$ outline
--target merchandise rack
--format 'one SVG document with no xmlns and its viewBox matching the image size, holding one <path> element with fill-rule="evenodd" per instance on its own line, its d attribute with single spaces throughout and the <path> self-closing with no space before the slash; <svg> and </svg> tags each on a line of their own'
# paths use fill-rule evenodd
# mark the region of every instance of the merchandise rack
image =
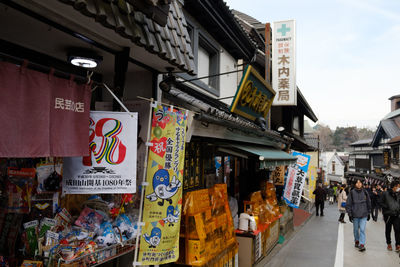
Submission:
<svg viewBox="0 0 400 267">
<path fill-rule="evenodd" d="M 103 248 L 97 250 L 93 252 L 76 258 L 71 260 L 65 260 L 60 257 L 59 259 L 51 258 L 49 266 L 64 267 L 79 267 L 83 266 L 88 267 L 92 267 L 100 265 L 124 255 L 130 252 L 133 252 L 135 248 L 134 240 L 128 240 L 121 244 L 117 244 L 113 245 Z M 54 264 L 50 264 L 53 262 L 54 260 Z"/>
</svg>

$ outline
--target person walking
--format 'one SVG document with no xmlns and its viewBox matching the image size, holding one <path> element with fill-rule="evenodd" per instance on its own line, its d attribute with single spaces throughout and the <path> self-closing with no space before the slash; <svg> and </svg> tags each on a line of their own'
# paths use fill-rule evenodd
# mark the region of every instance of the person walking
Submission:
<svg viewBox="0 0 400 267">
<path fill-rule="evenodd" d="M 338 207 L 340 214 L 339 220 L 338 221 L 342 223 L 346 223 L 344 220 L 345 215 L 346 211 L 345 205 L 346 205 L 347 198 L 347 194 L 345 188 L 346 190 L 346 185 L 342 185 L 340 189 L 338 191 Z"/>
<path fill-rule="evenodd" d="M 378 191 L 376 187 L 377 186 L 372 186 L 371 191 L 370 197 L 371 201 L 371 213 L 372 219 L 376 222 L 378 218 L 379 208 L 379 200 L 380 196 Z"/>
<path fill-rule="evenodd" d="M 332 187 L 332 185 L 326 190 L 328 190 L 328 194 L 329 204 L 333 204 L 334 200 L 334 191 Z"/>
<path fill-rule="evenodd" d="M 354 189 L 350 191 L 346 203 L 346 210 L 348 214 L 350 222 L 354 223 L 353 224 L 353 230 L 355 245 L 355 247 L 359 249 L 359 251 L 366 251 L 365 244 L 366 238 L 365 231 L 367 220 L 368 222 L 370 218 L 371 208 L 371 202 L 368 193 L 363 188 L 363 178 L 357 178 L 356 180 Z"/>
<path fill-rule="evenodd" d="M 380 204 L 382 208 L 382 211 L 385 223 L 385 233 L 387 246 L 387 250 L 392 251 L 391 238 L 391 231 L 392 227 L 394 228 L 396 247 L 396 252 L 400 252 L 400 217 L 399 219 L 400 211 L 400 198 L 399 194 L 400 189 L 400 185 L 399 181 L 393 181 L 390 186 L 391 188 L 386 191 L 382 193 L 380 200 Z"/>
<path fill-rule="evenodd" d="M 337 192 L 338 188 L 336 184 L 333 186 L 333 192 L 334 190 L 333 194 L 334 200 L 335 203 L 337 200 Z"/>
<path fill-rule="evenodd" d="M 322 184 L 319 183 L 317 187 L 314 191 L 313 193 L 315 196 L 316 214 L 316 216 L 319 216 L 319 211 L 320 211 L 321 216 L 324 216 L 324 211 L 323 213 L 324 207 L 324 202 L 326 198 L 326 191 L 322 188 Z"/>
</svg>

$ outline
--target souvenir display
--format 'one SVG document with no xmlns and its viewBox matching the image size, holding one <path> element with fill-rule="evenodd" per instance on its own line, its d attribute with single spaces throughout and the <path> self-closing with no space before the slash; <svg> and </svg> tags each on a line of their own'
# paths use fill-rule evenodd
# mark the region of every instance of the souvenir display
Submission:
<svg viewBox="0 0 400 267">
<path fill-rule="evenodd" d="M 181 229 L 181 246 L 180 250 L 186 252 L 180 254 L 179 263 L 195 266 L 201 266 L 207 264 L 222 264 L 216 266 L 223 266 L 229 262 L 233 262 L 233 258 L 237 250 L 237 243 L 234 230 L 232 217 L 230 212 L 226 184 L 217 184 L 209 189 L 205 189 L 193 191 L 186 193 L 184 197 L 183 214 Z"/>
<path fill-rule="evenodd" d="M 1 172 L 7 188 L 5 198 L 0 198 L 6 204 L 0 215 L 0 242 L 1 246 L 0 257 L 3 266 L 12 266 L 41 267 L 52 266 L 56 262 L 61 262 L 67 266 L 99 264 L 120 254 L 132 251 L 134 247 L 133 242 L 137 235 L 138 229 L 136 210 L 132 209 L 134 194 L 110 195 L 104 196 L 107 201 L 103 199 L 101 195 L 81 195 L 79 200 L 85 200 L 77 202 L 73 195 L 62 196 L 60 201 L 60 184 L 58 180 L 61 178 L 62 169 L 49 164 L 44 160 L 40 160 L 37 168 L 26 168 L 8 167 L 6 172 L 3 165 Z M 24 161 L 17 160 L 15 165 Z M 60 159 L 57 164 L 61 164 Z"/>
</svg>

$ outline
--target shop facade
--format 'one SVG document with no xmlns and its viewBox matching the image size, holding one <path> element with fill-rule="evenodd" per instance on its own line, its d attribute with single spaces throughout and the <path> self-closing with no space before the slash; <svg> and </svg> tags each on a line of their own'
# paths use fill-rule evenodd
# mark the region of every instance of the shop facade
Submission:
<svg viewBox="0 0 400 267">
<path fill-rule="evenodd" d="M 25 261 L 26 266 L 58 266 L 112 264 L 132 264 L 138 226 L 137 215 L 139 208 L 138 192 L 144 177 L 143 166 L 146 160 L 142 148 L 147 140 L 143 129 L 150 121 L 150 101 L 137 99 L 137 95 L 146 99 L 158 99 L 158 76 L 168 69 L 175 69 L 190 75 L 195 72 L 194 59 L 191 53 L 191 45 L 180 1 L 162 1 L 152 4 L 142 1 L 129 2 L 55 1 L 44 3 L 40 1 L 5 1 L 0 6 L 2 25 L 10 25 L 1 29 L 1 51 L 2 101 L 0 121 L 9 128 L 9 133 L 2 135 L 1 152 L 2 201 L 4 201 L 0 226 L 2 234 L 1 263 L 19 267 Z M 73 157 L 83 157 L 80 162 L 93 165 L 81 175 L 81 180 L 66 179 L 73 176 L 67 171 L 66 162 Z M 123 175 L 118 169 L 99 167 L 99 161 L 118 167 L 127 156 L 132 156 L 126 169 L 127 175 Z M 98 64 L 95 69 L 86 69 L 86 64 Z M 77 60 L 79 66 L 72 65 L 73 60 Z M 128 117 L 128 123 L 118 116 Z M 140 121 L 143 115 L 147 115 L 147 120 Z M 106 143 L 95 143 L 102 138 Z M 82 59 L 93 59 L 88 63 Z M 89 139 L 88 132 L 94 133 Z M 146 105 L 145 111 L 139 109 Z"/>
<path fill-rule="evenodd" d="M 49 115 L 49 122 L 59 126 L 58 132 L 44 125 L 48 150 L 33 153 L 25 150 L 19 154 L 8 153 L 10 136 L 18 136 L 29 148 L 33 141 L 28 130 L 23 137 L 20 129 L 11 123 L 9 133 L 2 135 L 1 175 L 10 186 L 3 191 L 9 200 L 24 196 L 24 201 L 12 201 L 7 204 L 9 209 L 1 220 L 2 240 L 16 240 L 8 244 L 9 252 L 2 251 L 3 260 L 11 265 L 21 264 L 22 259 L 37 261 L 38 266 L 59 264 L 64 266 L 106 264 L 116 259 L 121 265 L 173 262 L 186 265 L 252 265 L 268 253 L 278 241 L 283 213 L 285 226 L 290 226 L 290 208 L 278 201 L 283 194 L 285 169 L 296 161 L 290 150 L 306 151 L 302 134 L 301 119 L 299 136 L 292 134 L 293 117 L 289 123 L 284 134 L 276 130 L 286 119 L 287 110 L 280 109 L 277 117 L 271 117 L 271 106 L 275 93 L 263 77 L 264 69 L 258 48 L 241 26 L 223 1 L 158 1 L 151 4 L 147 1 L 54 1 L 45 5 L 40 1 L 21 1 L 1 3 L 1 21 L 13 26 L 1 30 L 1 64 L 12 65 L 15 72 L 23 73 L 25 68 L 45 85 L 57 82 L 56 89 L 73 87 L 79 92 L 87 92 L 82 98 L 49 96 L 48 108 L 85 116 L 74 125 L 72 120 Z M 111 168 L 94 165 L 101 161 L 117 166 L 128 151 L 134 151 L 127 177 L 111 172 Z M 36 94 L 37 84 L 23 85 L 13 81 L 21 90 L 21 98 L 32 95 L 33 106 L 40 110 L 41 95 Z M 82 172 L 78 181 L 71 179 L 76 168 L 65 168 L 65 163 L 74 166 L 68 158 L 80 156 L 81 165 L 95 164 Z M 69 63 L 75 56 L 94 59 L 98 67 L 89 72 L 83 62 L 78 68 Z M 288 108 L 290 117 L 304 115 L 315 117 L 304 98 L 300 97 L 300 115 L 292 108 Z M 171 236 L 180 238 L 173 252 L 163 248 L 161 252 L 155 252 L 159 244 L 172 243 Z M 43 192 L 37 192 L 34 176 L 41 176 Z M 156 188 L 166 189 L 172 196 L 164 199 Z M 29 117 L 30 110 L 19 111 L 19 105 L 14 110 L 22 117 Z M 0 121 L 9 123 L 10 113 L 0 115 Z M 124 139 L 115 137 L 127 129 L 131 129 Z M 154 179 L 162 176 L 170 183 L 156 183 Z M 127 126 L 119 116 L 125 116 L 134 126 Z M 170 235 L 164 233 L 166 228 L 179 229 Z M 149 250 L 133 254 L 139 245 Z M 83 129 L 80 138 L 72 131 L 77 128 Z M 114 124 L 105 132 L 101 131 L 111 120 Z M 122 179 L 105 182 L 105 177 Z M 89 180 L 96 175 L 103 181 Z M 183 197 L 175 196 L 174 191 L 183 193 Z M 142 205 L 151 209 L 142 213 Z M 11 89 L 7 98 L 15 97 Z M 86 112 L 81 112 L 82 102 Z M 37 207 L 37 213 L 31 213 Z"/>
</svg>

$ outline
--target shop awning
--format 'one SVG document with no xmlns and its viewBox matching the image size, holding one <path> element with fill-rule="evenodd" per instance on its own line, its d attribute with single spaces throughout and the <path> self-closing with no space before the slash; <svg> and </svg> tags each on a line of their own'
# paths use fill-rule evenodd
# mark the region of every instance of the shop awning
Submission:
<svg viewBox="0 0 400 267">
<path fill-rule="evenodd" d="M 259 156 L 260 160 L 260 169 L 278 166 L 283 165 L 289 165 L 294 163 L 297 159 L 296 157 L 289 154 L 283 151 L 271 148 L 266 148 L 259 146 L 237 145 L 235 144 L 230 146 L 232 147 L 249 153 Z"/>
</svg>

